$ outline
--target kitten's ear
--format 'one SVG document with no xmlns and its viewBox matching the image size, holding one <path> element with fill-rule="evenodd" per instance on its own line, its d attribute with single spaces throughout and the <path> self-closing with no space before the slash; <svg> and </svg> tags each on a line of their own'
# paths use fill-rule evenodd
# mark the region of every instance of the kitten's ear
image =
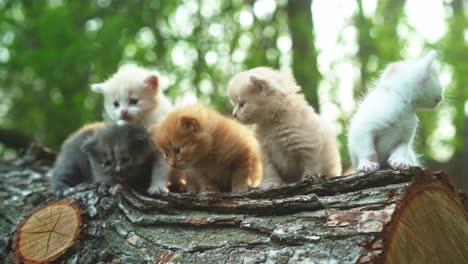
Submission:
<svg viewBox="0 0 468 264">
<path fill-rule="evenodd" d="M 90 154 L 94 153 L 97 143 L 98 142 L 94 139 L 88 139 L 81 145 L 80 149 L 84 152 L 88 154 Z"/>
<path fill-rule="evenodd" d="M 264 92 L 268 91 L 270 88 L 270 87 L 269 83 L 265 80 L 261 78 L 258 76 L 254 75 L 250 75 L 250 80 L 254 86 L 254 87 L 258 89 L 259 91 Z"/>
<path fill-rule="evenodd" d="M 432 50 L 426 56 L 422 58 L 423 76 L 423 77 L 425 80 L 429 78 L 432 73 L 432 66 L 435 58 L 437 54 L 436 51 Z"/>
<path fill-rule="evenodd" d="M 423 66 L 427 69 L 430 70 L 437 54 L 436 51 L 432 50 L 425 56 L 422 59 Z"/>
<path fill-rule="evenodd" d="M 180 128 L 187 130 L 190 130 L 194 132 L 198 132 L 199 130 L 199 123 L 197 119 L 193 117 L 187 116 L 183 116 L 181 117 L 180 118 L 178 124 Z"/>
<path fill-rule="evenodd" d="M 437 54 L 438 53 L 434 50 L 430 51 L 424 58 L 424 61 L 425 59 L 426 63 L 431 64 L 432 64 L 432 63 L 434 60 Z"/>
<path fill-rule="evenodd" d="M 158 77 L 154 74 L 152 74 L 145 78 L 144 83 L 148 89 L 150 89 L 152 91 L 157 92 L 159 87 L 159 81 Z"/>
<path fill-rule="evenodd" d="M 107 86 L 106 83 L 95 83 L 97 84 L 92 84 L 91 86 L 91 90 L 97 93 L 104 93 L 104 90 L 105 92 Z"/>
</svg>

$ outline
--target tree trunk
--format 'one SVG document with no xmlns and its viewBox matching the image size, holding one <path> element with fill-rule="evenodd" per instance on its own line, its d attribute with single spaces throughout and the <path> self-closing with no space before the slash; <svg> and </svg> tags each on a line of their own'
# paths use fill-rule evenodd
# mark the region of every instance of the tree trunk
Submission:
<svg viewBox="0 0 468 264">
<path fill-rule="evenodd" d="M 369 71 L 369 62 L 372 55 L 376 56 L 377 50 L 377 44 L 375 38 L 371 35 L 371 31 L 373 26 L 372 20 L 365 16 L 363 7 L 362 0 L 356 0 L 357 7 L 357 11 L 353 18 L 355 27 L 356 27 L 358 47 L 357 56 L 360 66 L 360 79 L 359 84 L 355 85 L 353 96 L 354 98 L 358 98 L 362 95 L 363 91 L 367 91 L 367 86 L 373 77 L 375 77 L 376 69 Z"/>
<path fill-rule="evenodd" d="M 379 0 L 375 16 L 376 16 L 376 24 L 374 28 L 378 45 L 378 69 L 380 70 L 390 62 L 395 61 L 401 58 L 401 54 L 400 53 L 403 47 L 402 39 L 399 39 L 398 28 L 400 22 L 404 16 L 404 8 L 406 0 Z"/>
<path fill-rule="evenodd" d="M 443 173 L 414 168 L 402 172 L 386 170 L 368 174 L 357 174 L 332 179 L 318 184 L 307 178 L 294 184 L 261 191 L 256 190 L 243 194 L 213 193 L 196 195 L 172 193 L 168 195 L 149 197 L 126 188 L 117 196 L 110 195 L 106 186 L 80 185 L 70 190 L 64 198 L 55 198 L 48 194 L 50 180 L 47 175 L 52 161 L 50 152 L 35 148 L 20 159 L 0 162 L 0 196 L 3 201 L 0 205 L 0 258 L 6 263 L 20 262 L 35 263 L 26 257 L 33 255 L 45 259 L 54 259 L 53 263 L 167 263 L 309 263 L 316 262 L 353 263 L 357 262 L 416 263 L 468 263 L 468 216 L 463 203 Z M 61 235 L 47 237 L 42 244 L 34 246 L 43 250 L 44 256 L 31 249 L 30 238 L 23 238 L 25 233 L 49 232 L 80 224 L 80 230 L 75 239 L 62 240 L 71 243 L 71 247 L 63 246 L 63 252 L 50 258 L 45 254 Z M 49 206 L 69 205 L 67 217 Z M 75 204 L 79 207 L 80 217 L 74 215 Z M 29 221 L 37 212 L 42 212 L 38 219 Z M 71 238 L 76 233 L 67 229 Z"/>
<path fill-rule="evenodd" d="M 321 76 L 317 66 L 317 53 L 315 47 L 314 29 L 311 10 L 312 0 L 289 0 L 287 4 L 288 24 L 292 42 L 292 51 L 293 61 L 292 66 L 293 72 L 307 100 L 314 108 L 318 113 L 320 110 L 318 95 L 318 87 Z"/>
</svg>

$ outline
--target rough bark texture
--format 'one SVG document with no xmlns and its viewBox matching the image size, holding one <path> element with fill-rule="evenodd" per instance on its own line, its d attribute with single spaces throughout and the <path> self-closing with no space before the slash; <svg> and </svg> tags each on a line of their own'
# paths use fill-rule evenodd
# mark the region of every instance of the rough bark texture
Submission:
<svg viewBox="0 0 468 264">
<path fill-rule="evenodd" d="M 406 193 L 422 182 L 437 182 L 446 185 L 446 177 L 441 173 L 430 173 L 415 167 L 409 171 L 381 171 L 371 174 L 356 174 L 317 184 L 307 178 L 295 184 L 263 191 L 254 191 L 244 194 L 205 194 L 197 196 L 185 194 L 173 194 L 149 198 L 126 188 L 119 196 L 112 196 L 105 186 L 81 185 L 67 192 L 66 199 L 74 199 L 82 208 L 82 228 L 76 244 L 61 257 L 54 261 L 61 263 L 147 263 L 268 263 L 340 263 L 373 262 L 381 260 L 385 250 L 386 231 L 391 230 L 390 224 Z M 17 226 L 26 212 L 48 201 L 57 199 L 49 194 L 50 180 L 48 175 L 52 154 L 37 148 L 25 154 L 23 158 L 11 161 L 0 161 L 0 258 L 6 263 L 13 263 L 12 240 Z"/>
</svg>

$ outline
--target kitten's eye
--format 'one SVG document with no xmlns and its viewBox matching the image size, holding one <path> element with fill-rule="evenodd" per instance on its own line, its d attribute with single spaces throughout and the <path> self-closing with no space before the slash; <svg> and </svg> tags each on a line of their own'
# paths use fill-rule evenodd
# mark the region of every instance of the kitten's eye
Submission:
<svg viewBox="0 0 468 264">
<path fill-rule="evenodd" d="M 113 102 L 113 106 L 116 108 L 120 106 L 118 105 L 120 105 L 118 101 L 117 100 Z"/>
<path fill-rule="evenodd" d="M 180 152 L 181 147 L 177 148 L 174 148 L 174 152 L 175 154 L 179 154 Z"/>
<path fill-rule="evenodd" d="M 238 103 L 239 107 L 240 108 L 244 107 L 245 103 L 245 101 L 241 101 Z"/>
<path fill-rule="evenodd" d="M 136 105 L 139 101 L 139 100 L 134 98 L 130 98 L 129 100 L 129 104 L 132 105 Z"/>
</svg>

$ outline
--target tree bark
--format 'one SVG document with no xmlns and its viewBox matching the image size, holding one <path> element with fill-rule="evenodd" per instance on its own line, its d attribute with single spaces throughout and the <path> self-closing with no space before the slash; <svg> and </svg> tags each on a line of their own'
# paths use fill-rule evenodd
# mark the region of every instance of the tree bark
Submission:
<svg viewBox="0 0 468 264">
<path fill-rule="evenodd" d="M 438 259 L 442 263 L 453 261 L 460 263 L 468 262 L 468 218 L 466 210 L 466 199 L 461 199 L 449 183 L 444 173 L 414 168 L 407 171 L 380 171 L 368 174 L 355 174 L 344 177 L 339 177 L 317 184 L 311 179 L 304 179 L 294 184 L 263 190 L 254 190 L 244 194 L 210 193 L 195 195 L 175 193 L 150 197 L 126 188 L 117 196 L 111 195 L 105 185 L 81 185 L 69 190 L 62 199 L 49 195 L 50 179 L 48 175 L 53 158 L 50 152 L 36 147 L 34 151 L 27 152 L 24 157 L 11 161 L 0 161 L 0 258 L 7 264 L 18 260 L 15 236 L 22 225 L 18 225 L 27 211 L 37 212 L 39 206 L 73 201 L 79 205 L 81 214 L 81 229 L 74 245 L 52 262 L 57 263 L 168 263 L 301 263 L 324 262 L 347 263 L 385 262 L 406 263 Z"/>
<path fill-rule="evenodd" d="M 312 0 L 289 0 L 287 4 L 288 21 L 288 25 L 292 42 L 292 51 L 293 61 L 292 66 L 293 72 L 307 100 L 314 108 L 318 113 L 320 109 L 318 94 L 318 87 L 321 77 L 317 65 L 317 54 L 314 42 L 315 42 L 313 21 L 311 8 Z"/>
</svg>

